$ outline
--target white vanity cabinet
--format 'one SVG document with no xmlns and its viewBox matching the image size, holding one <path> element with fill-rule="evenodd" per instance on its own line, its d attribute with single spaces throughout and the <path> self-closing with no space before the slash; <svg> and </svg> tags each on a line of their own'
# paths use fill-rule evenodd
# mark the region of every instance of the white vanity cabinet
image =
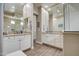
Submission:
<svg viewBox="0 0 79 59">
<path fill-rule="evenodd" d="M 20 36 L 15 36 L 15 39 L 19 41 L 19 49 L 24 50 L 31 48 L 31 35 L 24 35 Z"/>
<path fill-rule="evenodd" d="M 31 48 L 31 35 L 29 34 L 27 35 L 22 35 L 10 36 L 6 37 L 5 35 L 3 38 L 3 55 L 5 55 L 13 52 L 19 50 L 25 50 Z"/>
<path fill-rule="evenodd" d="M 63 42 L 64 44 L 63 40 L 63 38 L 64 40 L 63 35 L 61 35 L 60 43 L 61 41 L 60 46 L 62 49 L 63 47 Z"/>
<path fill-rule="evenodd" d="M 61 40 L 60 36 L 62 35 L 55 34 L 55 40 L 54 38 L 55 42 L 54 46 L 61 48 Z M 63 40 L 63 39 L 62 38 L 62 40 Z"/>
<path fill-rule="evenodd" d="M 58 34 L 42 34 L 42 41 L 43 43 L 51 45 L 59 48 L 63 48 L 63 36 Z"/>
<path fill-rule="evenodd" d="M 5 55 L 12 52 L 19 50 L 19 41 L 14 39 L 14 37 L 3 37 L 3 55 Z"/>
<path fill-rule="evenodd" d="M 19 49 L 22 50 L 21 43 L 21 42 L 24 38 L 24 36 L 15 36 L 15 40 L 18 40 L 19 44 Z M 23 44 L 24 44 L 24 43 L 23 42 Z"/>
<path fill-rule="evenodd" d="M 25 35 L 23 39 L 22 37 L 21 44 L 21 50 L 25 50 L 31 48 L 31 35 Z"/>
<path fill-rule="evenodd" d="M 55 44 L 54 40 L 55 42 L 55 38 L 54 35 L 48 34 L 42 34 L 42 42 L 50 45 L 54 45 Z"/>
</svg>

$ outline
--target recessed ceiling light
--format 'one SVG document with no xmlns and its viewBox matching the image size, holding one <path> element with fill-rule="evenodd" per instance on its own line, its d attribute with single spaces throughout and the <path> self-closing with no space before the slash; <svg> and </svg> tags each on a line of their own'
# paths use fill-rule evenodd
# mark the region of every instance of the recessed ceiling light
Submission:
<svg viewBox="0 0 79 59">
<path fill-rule="evenodd" d="M 45 8 L 48 8 L 48 6 L 45 6 Z"/>
<path fill-rule="evenodd" d="M 15 21 L 11 20 L 11 24 L 15 24 Z"/>
<path fill-rule="evenodd" d="M 28 4 L 25 5 L 28 7 L 30 7 L 30 5 Z"/>
<path fill-rule="evenodd" d="M 48 11 L 51 11 L 51 8 L 48 8 Z"/>
</svg>

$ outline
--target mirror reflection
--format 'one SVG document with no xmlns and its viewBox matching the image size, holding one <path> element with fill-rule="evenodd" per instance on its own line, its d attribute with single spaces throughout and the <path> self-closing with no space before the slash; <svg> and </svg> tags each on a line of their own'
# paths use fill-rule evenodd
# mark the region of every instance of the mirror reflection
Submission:
<svg viewBox="0 0 79 59">
<path fill-rule="evenodd" d="M 48 6 L 44 6 L 42 9 L 42 23 L 43 21 L 42 25 L 43 23 L 42 28 L 42 32 L 54 32 L 52 31 L 56 32 L 55 31 L 63 32 L 64 30 L 64 22 L 63 9 L 63 4 L 54 4 L 56 5 Z"/>
<path fill-rule="evenodd" d="M 28 25 L 28 22 L 30 17 L 28 17 L 27 18 L 27 15 L 25 19 L 23 16 L 24 9 L 23 11 L 24 7 L 25 4 L 24 3 L 20 4 L 22 3 L 15 4 L 17 3 L 10 3 L 12 4 L 5 3 L 4 6 L 4 33 L 2 33 L 6 35 L 7 34 L 16 34 L 20 33 L 18 34 L 22 33 L 31 32 L 31 30 Z"/>
</svg>

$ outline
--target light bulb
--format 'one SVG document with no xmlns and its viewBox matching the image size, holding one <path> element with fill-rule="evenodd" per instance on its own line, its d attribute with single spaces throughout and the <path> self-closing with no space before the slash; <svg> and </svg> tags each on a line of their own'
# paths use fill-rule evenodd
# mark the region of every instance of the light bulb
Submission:
<svg viewBox="0 0 79 59">
<path fill-rule="evenodd" d="M 11 24 L 15 24 L 16 23 L 12 20 L 11 19 Z"/>
</svg>

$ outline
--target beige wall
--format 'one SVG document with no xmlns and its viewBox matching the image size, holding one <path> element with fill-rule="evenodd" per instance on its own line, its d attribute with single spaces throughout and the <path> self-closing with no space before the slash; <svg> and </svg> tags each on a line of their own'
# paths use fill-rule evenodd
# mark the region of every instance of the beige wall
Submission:
<svg viewBox="0 0 79 59">
<path fill-rule="evenodd" d="M 79 56 L 79 7 L 78 9 L 79 4 L 74 4 L 76 3 L 72 4 L 66 4 L 64 5 L 65 9 L 64 12 L 65 10 L 65 27 L 64 40 L 64 55 L 73 56 Z M 67 33 L 67 31 L 68 31 L 68 32 Z M 71 33 L 71 31 L 72 31 L 72 32 Z"/>
<path fill-rule="evenodd" d="M 64 35 L 64 43 L 63 41 L 64 45 L 64 55 L 67 56 L 79 56 L 79 32 L 74 33 L 76 32 L 65 32 Z"/>
</svg>

